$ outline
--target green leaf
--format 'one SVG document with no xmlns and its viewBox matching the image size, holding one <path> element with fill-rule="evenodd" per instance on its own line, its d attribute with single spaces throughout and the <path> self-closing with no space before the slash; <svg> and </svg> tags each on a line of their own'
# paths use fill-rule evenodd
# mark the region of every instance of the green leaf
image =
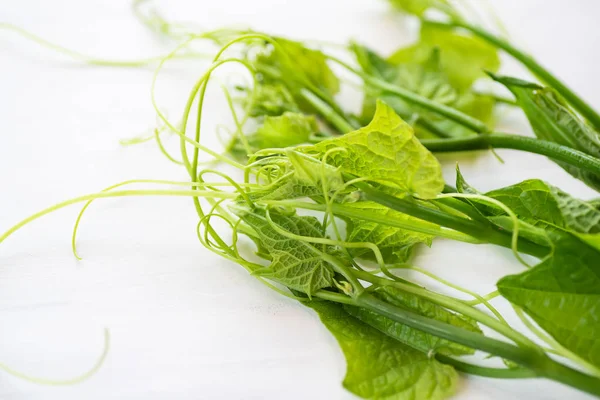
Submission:
<svg viewBox="0 0 600 400">
<path fill-rule="evenodd" d="M 413 349 L 389 337 L 346 313 L 342 307 L 334 303 L 313 301 L 307 304 L 317 312 L 322 322 L 335 337 L 343 351 L 347 362 L 347 369 L 343 384 L 345 388 L 364 399 L 395 400 L 440 400 L 451 396 L 456 390 L 458 375 L 453 367 L 441 363 L 423 353 Z"/>
<path fill-rule="evenodd" d="M 485 71 L 495 72 L 499 69 L 500 63 L 497 49 L 479 38 L 439 27 L 432 24 L 422 23 L 420 41 L 412 46 L 398 50 L 387 60 L 394 64 L 417 63 L 426 61 L 434 48 L 438 48 L 440 52 L 440 61 L 442 70 L 448 78 L 453 87 L 463 91 L 470 88 L 475 80 L 483 76 Z"/>
<path fill-rule="evenodd" d="M 368 221 L 358 218 L 349 218 L 347 221 L 347 234 L 346 241 L 351 242 L 364 242 L 376 244 L 381 252 L 385 263 L 390 264 L 406 262 L 410 257 L 416 244 L 423 243 L 430 247 L 434 236 L 408 230 L 402 229 L 387 225 Z M 344 207 L 360 212 L 368 211 L 371 214 L 376 214 L 388 220 L 399 220 L 406 224 L 410 224 L 415 218 L 370 201 L 360 201 L 352 203 L 345 203 Z M 352 249 L 350 253 L 354 256 L 374 260 L 373 253 L 366 249 Z"/>
<path fill-rule="evenodd" d="M 248 139 L 256 149 L 275 148 L 283 148 L 305 143 L 309 141 L 309 136 L 318 129 L 316 119 L 312 116 L 299 113 L 285 112 L 282 116 L 266 116 L 263 125 L 259 127 L 253 137 Z"/>
<path fill-rule="evenodd" d="M 244 222 L 255 230 L 259 236 L 262 250 L 270 255 L 271 265 L 264 270 L 259 275 L 271 278 L 292 289 L 311 295 L 318 290 L 333 285 L 333 271 L 330 265 L 323 259 L 322 254 L 328 251 L 323 246 L 289 238 L 276 231 L 266 218 L 265 211 L 258 209 L 251 209 L 238 207 L 233 210 Z M 273 222 L 282 229 L 295 235 L 319 238 L 324 238 L 323 229 L 319 221 L 315 217 L 299 216 L 294 214 L 288 215 L 271 209 L 269 214 Z"/>
<path fill-rule="evenodd" d="M 299 111 L 298 105 L 296 104 L 292 95 L 286 87 L 280 83 L 264 83 L 256 85 L 255 95 L 249 115 L 252 117 L 267 116 L 277 116 L 281 115 L 285 112 L 295 112 Z M 250 101 L 252 93 L 249 89 L 241 88 L 246 94 L 245 102 Z"/>
<path fill-rule="evenodd" d="M 475 188 L 468 184 L 464 178 L 464 177 L 461 172 L 458 163 L 456 166 L 456 188 L 458 193 L 476 194 L 480 194 Z"/>
<path fill-rule="evenodd" d="M 554 252 L 552 256 L 546 259 L 533 268 L 521 274 L 504 277 L 497 284 L 499 292 L 512 303 L 520 307 L 549 334 L 563 346 L 596 366 L 600 366 L 600 263 L 600 252 L 567 233 L 553 232 Z"/>
<path fill-rule="evenodd" d="M 344 181 L 338 169 L 292 149 L 284 151 L 286 157 L 271 157 L 261 160 L 262 167 L 273 170 L 282 176 L 273 183 L 262 189 L 256 189 L 247 194 L 253 200 L 285 200 L 304 197 L 323 196 L 325 188 L 330 196 L 334 193 L 345 194 L 351 189 L 343 190 Z"/>
<path fill-rule="evenodd" d="M 285 112 L 279 116 L 266 116 L 262 125 L 258 127 L 255 133 L 246 136 L 247 143 L 250 149 L 248 149 L 243 145 L 240 138 L 236 137 L 230 148 L 231 153 L 238 156 L 237 159 L 243 159 L 255 152 L 263 149 L 274 148 L 284 148 L 306 143 L 308 142 L 311 135 L 318 129 L 316 119 L 312 116 L 299 113 Z"/>
<path fill-rule="evenodd" d="M 557 143 L 586 153 L 594 157 L 600 157 L 600 138 L 597 132 L 575 114 L 571 110 L 562 97 L 552 89 L 514 78 L 493 76 L 494 79 L 506 86 L 516 97 L 519 105 L 525 113 L 537 137 L 541 139 Z M 566 171 L 576 178 L 581 180 L 596 190 L 600 190 L 600 175 L 578 169 L 564 163 L 556 162 Z"/>
<path fill-rule="evenodd" d="M 444 183 L 439 162 L 418 140 L 414 135 L 412 128 L 407 124 L 385 103 L 379 102 L 372 122 L 365 127 L 340 137 L 329 139 L 309 148 L 304 148 L 304 151 L 323 154 L 332 150 L 327 159 L 328 163 L 338 167 L 343 172 L 369 179 L 373 181 L 396 185 L 399 190 L 414 193 L 424 198 L 433 198 L 442 191 Z"/>
<path fill-rule="evenodd" d="M 511 209 L 522 221 L 535 227 L 551 230 L 558 227 L 574 233 L 588 234 L 600 232 L 600 212 L 594 204 L 581 200 L 572 197 L 558 188 L 540 180 L 532 179 L 486 193 L 485 195 L 501 202 Z M 488 216 L 499 216 L 504 214 L 503 209 L 475 200 L 469 200 L 470 204 L 475 204 L 482 213 Z M 475 189 L 467 184 L 457 166 L 456 186 L 459 193 L 480 193 Z M 489 218 L 496 222 L 502 221 L 497 218 Z M 507 228 L 506 224 L 501 225 Z"/>
<path fill-rule="evenodd" d="M 393 321 L 372 311 L 355 307 L 348 306 L 344 308 L 348 313 L 389 336 L 403 343 L 428 354 L 460 355 L 475 354 L 474 350 Z M 390 287 L 381 287 L 372 292 L 374 296 L 395 306 L 474 332 L 481 333 L 481 331 L 473 320 L 450 312 L 439 306 L 426 300 Z"/>
<path fill-rule="evenodd" d="M 257 70 L 263 74 L 267 82 L 273 79 L 283 81 L 289 88 L 292 83 L 296 85 L 303 86 L 303 81 L 307 80 L 312 84 L 330 95 L 334 95 L 339 91 L 340 85 L 339 80 L 329 67 L 325 55 L 320 51 L 305 47 L 302 43 L 282 38 L 275 38 L 278 44 L 285 54 L 275 49 L 267 53 L 258 56 L 255 63 Z M 276 71 L 279 76 L 273 78 L 272 71 Z"/>
<path fill-rule="evenodd" d="M 463 90 L 454 87 L 441 67 L 439 49 L 432 48 L 426 59 L 398 64 L 393 64 L 385 60 L 366 47 L 353 44 L 351 48 L 364 72 L 442 104 L 456 109 L 488 123 L 492 123 L 494 100 L 489 97 L 477 95 L 467 89 Z M 427 120 L 428 125 L 444 133 L 445 136 L 457 137 L 469 135 L 473 135 L 472 131 L 453 121 L 444 118 L 432 112 L 417 106 L 398 97 L 384 92 L 370 90 L 366 93 L 361 117 L 363 121 L 371 118 L 374 112 L 377 98 L 381 99 L 389 105 L 402 117 L 410 121 L 416 118 L 423 118 Z M 432 135 L 430 129 L 422 124 L 413 124 L 418 137 L 428 137 Z"/>
<path fill-rule="evenodd" d="M 558 227 L 580 233 L 600 233 L 600 212 L 592 205 L 586 202 L 572 197 L 559 189 L 540 180 L 525 180 L 518 184 L 489 192 L 486 195 L 500 201 L 510 208 L 519 218 L 535 226 L 547 227 L 549 225 Z M 495 214 L 504 213 L 499 209 Z"/>
</svg>

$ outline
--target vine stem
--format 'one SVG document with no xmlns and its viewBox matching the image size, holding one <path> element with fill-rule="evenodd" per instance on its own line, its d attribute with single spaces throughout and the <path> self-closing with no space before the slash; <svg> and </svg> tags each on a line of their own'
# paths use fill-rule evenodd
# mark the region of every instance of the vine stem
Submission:
<svg viewBox="0 0 600 400">
<path fill-rule="evenodd" d="M 402 282 L 389 280 L 364 271 L 353 271 L 353 274 L 362 280 L 382 286 L 390 286 L 395 287 L 403 291 L 426 299 L 441 306 L 469 317 L 490 328 L 523 347 L 533 349 L 539 352 L 539 346 L 522 334 L 516 331 L 485 313 L 477 309 L 451 297 L 438 294 L 414 285 L 406 284 Z"/>
<path fill-rule="evenodd" d="M 561 161 L 573 166 L 596 174 L 600 174 L 600 160 L 583 152 L 561 145 L 551 142 L 533 138 L 510 134 L 494 133 L 461 138 L 449 139 L 425 139 L 420 142 L 432 152 L 447 152 L 473 150 L 480 150 L 492 148 L 504 148 L 525 151 L 546 156 L 554 160 Z"/>
<path fill-rule="evenodd" d="M 447 340 L 451 341 L 513 361 L 522 366 L 533 371 L 538 375 L 554 380 L 594 395 L 600 396 L 600 379 L 588 375 L 558 363 L 543 353 L 529 348 L 523 348 L 448 324 L 440 321 L 434 320 L 390 304 L 378 299 L 367 292 L 363 293 L 355 298 L 356 305 L 370 310 L 400 323 Z"/>
<path fill-rule="evenodd" d="M 347 63 L 332 56 L 326 56 L 332 61 L 338 64 L 352 73 L 363 79 L 365 83 L 372 87 L 397 96 L 407 101 L 446 117 L 478 133 L 482 133 L 489 132 L 489 128 L 481 121 L 453 108 L 432 100 L 426 97 L 401 87 L 389 83 L 385 81 L 367 74 L 355 69 Z"/>
<path fill-rule="evenodd" d="M 364 193 L 366 200 L 370 200 L 389 208 L 420 219 L 444 226 L 477 238 L 485 242 L 498 245 L 509 248 L 513 248 L 512 236 L 510 232 L 499 229 L 492 224 L 460 217 L 427 207 L 421 205 L 411 199 L 398 198 L 390 195 L 363 182 L 359 182 L 354 185 Z M 540 258 L 546 257 L 550 250 L 547 246 L 540 245 L 524 238 L 520 238 L 518 242 L 518 250 L 525 253 Z"/>
<path fill-rule="evenodd" d="M 561 94 L 576 110 L 598 129 L 600 129 L 600 115 L 586 102 L 571 89 L 553 74 L 541 65 L 531 56 L 518 49 L 505 40 L 494 35 L 480 28 L 459 20 L 446 23 L 442 22 L 436 22 L 427 20 L 426 23 L 439 27 L 451 29 L 454 28 L 462 28 L 470 32 L 491 44 L 501 49 L 519 61 L 541 80 Z"/>
</svg>

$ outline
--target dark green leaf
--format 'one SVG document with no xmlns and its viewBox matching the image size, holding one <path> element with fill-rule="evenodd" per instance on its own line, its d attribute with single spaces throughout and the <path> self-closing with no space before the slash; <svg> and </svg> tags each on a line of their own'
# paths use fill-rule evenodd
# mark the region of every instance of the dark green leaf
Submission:
<svg viewBox="0 0 600 400">
<path fill-rule="evenodd" d="M 510 208 L 521 219 L 536 226 L 545 227 L 549 225 L 558 227 L 580 233 L 600 233 L 600 212 L 592 205 L 584 201 L 576 199 L 557 188 L 539 180 L 527 180 L 517 184 L 490 192 L 485 194 L 500 201 Z M 496 214 L 503 213 L 499 209 Z"/>
<path fill-rule="evenodd" d="M 348 313 L 393 338 L 403 343 L 428 354 L 440 353 L 446 355 L 459 355 L 474 354 L 474 350 L 406 326 L 378 314 L 372 311 L 355 307 L 348 306 L 344 308 Z M 471 331 L 482 333 L 474 321 L 450 312 L 435 304 L 415 296 L 390 287 L 381 287 L 374 291 L 373 295 L 395 306 Z"/>
<path fill-rule="evenodd" d="M 426 355 L 389 337 L 346 313 L 342 307 L 336 304 L 327 302 L 311 302 L 307 304 L 317 311 L 322 322 L 336 338 L 345 356 L 347 363 L 347 369 L 343 384 L 346 389 L 364 399 L 397 400 L 439 400 L 449 397 L 455 392 L 459 374 L 450 366 L 445 365 Z"/>
<path fill-rule="evenodd" d="M 596 366 L 600 366 L 600 252 L 569 234 L 557 231 L 553 233 L 554 253 L 535 267 L 521 274 L 504 277 L 497 284 L 501 294 L 512 303 L 520 307 L 548 333 L 563 346 Z"/>
<path fill-rule="evenodd" d="M 562 97 L 552 89 L 514 78 L 493 76 L 494 79 L 503 84 L 516 96 L 519 105 L 525 113 L 537 137 L 541 139 L 557 143 L 586 153 L 595 157 L 600 157 L 600 138 L 597 132 L 572 112 Z M 581 170 L 569 165 L 558 162 L 560 166 L 572 175 L 595 189 L 600 190 L 600 176 L 590 172 Z"/>
</svg>

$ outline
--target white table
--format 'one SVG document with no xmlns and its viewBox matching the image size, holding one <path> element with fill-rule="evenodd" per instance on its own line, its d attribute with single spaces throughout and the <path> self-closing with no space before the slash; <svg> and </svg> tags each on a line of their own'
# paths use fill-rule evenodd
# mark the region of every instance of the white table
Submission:
<svg viewBox="0 0 600 400">
<path fill-rule="evenodd" d="M 64 387 L 35 385 L 0 372 L 0 400 L 43 399 L 353 399 L 340 385 L 346 366 L 338 345 L 312 312 L 266 289 L 240 268 L 203 249 L 196 240 L 194 211 L 190 199 L 161 197 L 100 200 L 91 207 L 80 229 L 79 248 L 84 260 L 79 262 L 70 254 L 70 231 L 79 206 L 49 215 L 25 228 L 0 245 L 0 362 L 33 375 L 50 378 L 64 378 L 77 375 L 93 364 L 102 349 L 104 326 L 110 329 L 113 345 L 103 368 L 91 379 L 79 385 Z M 148 91 L 153 69 L 123 69 L 85 66 L 49 52 L 9 32 L 0 30 L 0 107 L 2 138 L 0 145 L 0 230 L 51 204 L 131 178 L 186 179 L 182 169 L 167 162 L 152 143 L 123 148 L 117 141 L 150 129 L 155 121 Z M 168 18 L 192 20 L 209 29 L 237 23 L 288 36 L 341 42 L 353 37 L 384 53 L 411 39 L 404 19 L 390 15 L 383 1 L 187 0 L 160 3 Z M 594 105 L 600 105 L 597 44 L 600 38 L 600 26 L 597 21 L 600 6 L 594 0 L 498 0 L 493 2 L 513 36 Z M 173 45 L 147 31 L 134 18 L 128 1 L 21 0 L 0 5 L 0 20 L 16 24 L 63 46 L 103 58 L 136 58 L 166 53 Z M 545 179 L 578 197 L 591 198 L 595 193 L 542 157 L 502 150 L 503 166 L 490 153 L 443 155 L 446 179 L 453 181 L 454 162 L 459 161 L 466 179 L 484 191 L 534 177 Z M 417 264 L 483 293 L 491 292 L 498 277 L 522 270 L 507 250 L 440 241 L 416 257 Z M 501 381 L 469 377 L 464 379 L 456 399 L 583 399 L 587 396 L 548 381 Z M 167 69 L 159 83 L 159 101 L 172 116 L 179 113 L 191 86 L 203 67 L 199 64 L 177 64 Z M 520 113 L 507 113 L 499 124 L 505 131 L 530 132 Z M 211 104 L 206 126 L 223 121 L 227 114 L 222 98 Z M 358 105 L 358 97 L 349 92 L 346 96 L 349 105 Z M 203 142 L 216 144 L 215 138 L 207 128 Z M 511 312 L 503 301 L 493 302 L 503 311 Z M 521 71 L 508 64 L 506 72 Z"/>
</svg>

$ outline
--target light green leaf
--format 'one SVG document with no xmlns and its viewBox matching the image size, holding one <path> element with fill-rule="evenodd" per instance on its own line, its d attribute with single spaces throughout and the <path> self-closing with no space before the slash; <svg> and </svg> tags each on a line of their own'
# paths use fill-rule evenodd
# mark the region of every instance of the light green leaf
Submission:
<svg viewBox="0 0 600 400">
<path fill-rule="evenodd" d="M 233 210 L 244 222 L 255 230 L 259 236 L 262 250 L 270 255 L 271 265 L 259 274 L 268 277 L 290 288 L 310 295 L 320 289 L 332 286 L 333 282 L 333 271 L 330 265 L 321 257 L 327 250 L 324 246 L 308 243 L 304 241 L 289 238 L 276 231 L 267 219 L 263 210 L 257 209 L 252 210 L 238 207 Z M 284 230 L 296 235 L 320 238 L 324 238 L 323 229 L 319 221 L 315 217 L 299 216 L 294 214 L 288 215 L 272 210 L 270 216 L 273 222 Z"/>
<path fill-rule="evenodd" d="M 340 137 L 326 140 L 304 150 L 310 152 L 316 152 L 323 154 L 328 151 L 336 149 L 342 150 L 330 153 L 327 159 L 329 163 L 340 168 L 342 172 L 370 179 L 374 181 L 395 185 L 399 190 L 415 193 L 424 198 L 433 198 L 442 191 L 444 183 L 439 162 L 418 140 L 414 135 L 412 128 L 407 124 L 385 103 L 379 102 L 372 122 L 365 127 Z"/>
<path fill-rule="evenodd" d="M 275 182 L 263 189 L 255 189 L 248 194 L 252 200 L 285 200 L 304 197 L 321 196 L 324 194 L 323 190 L 326 189 L 329 196 L 336 192 L 343 194 L 348 191 L 343 190 L 344 181 L 340 172 L 338 169 L 292 149 L 285 150 L 285 159 L 274 158 L 272 164 L 270 164 L 271 158 L 263 159 L 263 167 L 270 167 L 284 175 Z"/>
<path fill-rule="evenodd" d="M 378 78 L 411 91 L 439 103 L 456 109 L 488 123 L 492 122 L 493 116 L 492 112 L 495 103 L 493 99 L 489 97 L 477 95 L 468 90 L 464 90 L 454 87 L 441 67 L 439 50 L 433 47 L 426 59 L 398 64 L 391 64 L 364 46 L 353 44 L 352 48 L 363 71 Z M 442 117 L 437 114 L 388 93 L 370 90 L 366 93 L 361 117 L 363 121 L 371 118 L 375 110 L 376 99 L 380 98 L 393 108 L 401 117 L 409 121 L 419 118 L 426 120 L 428 125 L 413 123 L 416 133 L 420 137 L 431 137 L 432 133 L 427 126 L 432 126 L 448 137 L 457 137 L 475 134 L 471 131 L 455 122 Z"/>
<path fill-rule="evenodd" d="M 311 302 L 307 304 L 317 311 L 322 322 L 336 338 L 345 356 L 347 363 L 347 369 L 343 384 L 345 388 L 364 399 L 393 400 L 442 400 L 454 394 L 458 380 L 458 374 L 451 366 L 445 365 L 426 355 L 389 337 L 346 313 L 341 306 L 327 302 Z"/>
<path fill-rule="evenodd" d="M 521 274 L 504 277 L 497 284 L 499 292 L 512 303 L 520 307 L 548 333 L 563 346 L 596 366 L 600 366 L 600 263 L 600 252 L 567 233 L 557 232 L 553 232 L 554 253 L 535 267 Z"/>
<path fill-rule="evenodd" d="M 416 349 L 428 354 L 440 353 L 446 355 L 464 355 L 476 353 L 473 349 L 451 342 L 396 322 L 372 311 L 355 307 L 348 306 L 344 309 L 351 315 L 393 338 Z M 474 332 L 482 333 L 475 322 L 462 316 L 452 313 L 433 303 L 415 296 L 390 287 L 381 287 L 371 293 L 382 300 L 395 306 Z"/>
<path fill-rule="evenodd" d="M 387 60 L 394 64 L 400 64 L 424 62 L 430 55 L 432 50 L 437 47 L 440 52 L 440 61 L 442 70 L 449 79 L 452 86 L 460 90 L 465 90 L 471 87 L 474 81 L 484 75 L 484 71 L 496 72 L 499 68 L 500 62 L 497 49 L 480 39 L 473 36 L 459 33 L 430 24 L 422 23 L 420 41 L 414 45 L 399 50 Z"/>
<path fill-rule="evenodd" d="M 433 236 L 417 232 L 355 218 L 349 218 L 347 221 L 347 234 L 346 241 L 351 242 L 366 242 L 376 244 L 381 252 L 385 263 L 390 264 L 406 262 L 410 257 L 414 246 L 419 243 L 423 243 L 430 247 Z M 343 204 L 345 208 L 360 212 L 366 211 L 371 214 L 376 214 L 388 220 L 399 220 L 406 224 L 410 224 L 415 218 L 370 201 L 358 201 L 360 202 L 348 203 Z M 372 252 L 365 249 L 352 249 L 351 254 L 358 257 L 370 259 L 374 259 Z"/>
<path fill-rule="evenodd" d="M 234 138 L 234 143 L 230 146 L 230 152 L 235 155 L 240 159 L 248 158 L 247 156 L 259 150 L 271 148 L 284 148 L 306 143 L 308 142 L 311 135 L 318 129 L 316 119 L 312 116 L 299 113 L 285 112 L 279 116 L 266 116 L 262 125 L 258 127 L 255 133 L 246 136 L 247 143 L 250 149 L 248 149 L 243 145 L 239 137 Z"/>
<path fill-rule="evenodd" d="M 537 137 L 541 139 L 551 141 L 583 152 L 595 157 L 600 157 L 600 136 L 596 131 L 574 114 L 561 96 L 552 89 L 547 87 L 542 87 L 536 84 L 509 77 L 491 76 L 496 80 L 506 86 L 516 97 L 519 105 L 525 113 Z M 568 164 L 557 162 L 560 166 L 577 179 L 581 180 L 596 190 L 600 190 L 600 175 L 578 169 Z"/>
<path fill-rule="evenodd" d="M 292 95 L 284 85 L 280 83 L 274 83 L 270 84 L 266 83 L 262 83 L 257 85 L 253 104 L 250 110 L 250 117 L 269 116 L 277 116 L 281 115 L 285 112 L 298 112 L 299 110 L 298 105 L 296 104 Z M 248 102 L 251 98 L 251 90 L 242 88 L 246 93 L 245 101 Z"/>
<path fill-rule="evenodd" d="M 340 85 L 338 78 L 328 66 L 326 57 L 321 51 L 307 48 L 302 43 L 282 38 L 276 38 L 277 42 L 286 55 L 275 49 L 266 54 L 259 55 L 256 60 L 256 66 L 258 71 L 264 74 L 264 77 L 267 82 L 275 78 L 271 75 L 271 71 L 277 71 L 280 75 L 274 79 L 282 81 L 289 87 L 291 83 L 300 84 L 306 79 L 312 84 L 330 95 L 334 95 L 339 91 Z"/>
</svg>

